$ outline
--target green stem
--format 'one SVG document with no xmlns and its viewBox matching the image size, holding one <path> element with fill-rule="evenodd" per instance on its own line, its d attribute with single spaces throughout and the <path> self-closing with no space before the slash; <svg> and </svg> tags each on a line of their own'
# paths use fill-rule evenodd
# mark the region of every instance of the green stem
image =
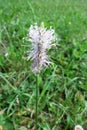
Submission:
<svg viewBox="0 0 87 130">
<path fill-rule="evenodd" d="M 38 129 L 38 88 L 39 90 L 38 86 L 39 88 L 38 82 L 39 74 L 36 74 L 36 130 Z"/>
</svg>

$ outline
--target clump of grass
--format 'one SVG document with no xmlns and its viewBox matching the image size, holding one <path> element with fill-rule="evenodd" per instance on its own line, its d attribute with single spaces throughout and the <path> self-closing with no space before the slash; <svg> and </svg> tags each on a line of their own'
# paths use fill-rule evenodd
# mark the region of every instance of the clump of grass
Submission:
<svg viewBox="0 0 87 130">
<path fill-rule="evenodd" d="M 53 64 L 52 67 L 47 68 L 43 69 L 41 73 L 41 77 L 39 77 L 39 84 L 40 94 L 38 98 L 39 110 L 38 116 L 39 124 L 39 129 L 48 130 L 54 129 L 55 130 L 59 130 L 63 129 L 68 130 L 73 129 L 76 124 L 80 124 L 87 130 L 86 122 L 87 108 L 86 104 L 87 94 L 87 80 L 86 82 L 87 76 L 87 50 L 86 52 L 87 44 L 87 29 L 86 31 L 87 26 L 86 5 L 86 1 L 82 0 L 71 1 L 69 0 L 62 1 L 58 0 L 53 1 L 43 0 L 31 1 L 26 0 L 26 3 L 24 0 L 18 1 L 16 0 L 12 2 L 8 0 L 0 1 L 0 124 L 3 128 L 5 130 L 9 129 L 14 130 L 21 129 L 25 127 L 25 129 L 35 129 L 34 122 L 35 124 L 35 107 L 34 109 L 35 103 L 35 81 L 34 76 L 30 69 L 30 63 L 25 60 L 26 54 L 24 53 L 27 49 L 27 46 L 21 46 L 25 44 L 27 45 L 29 44 L 24 38 L 28 32 L 27 31 L 30 25 L 36 22 L 39 24 L 42 21 L 44 21 L 46 28 L 52 26 L 56 31 L 60 38 L 58 46 L 58 50 L 54 48 L 50 52 Z"/>
</svg>

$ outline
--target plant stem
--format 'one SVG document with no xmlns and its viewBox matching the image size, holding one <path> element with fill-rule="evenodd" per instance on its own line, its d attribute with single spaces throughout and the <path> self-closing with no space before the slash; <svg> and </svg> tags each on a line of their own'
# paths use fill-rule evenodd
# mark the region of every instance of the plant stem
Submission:
<svg viewBox="0 0 87 130">
<path fill-rule="evenodd" d="M 39 74 L 36 74 L 36 130 L 38 129 L 38 88 L 39 90 L 38 86 L 39 88 L 38 82 Z"/>
</svg>

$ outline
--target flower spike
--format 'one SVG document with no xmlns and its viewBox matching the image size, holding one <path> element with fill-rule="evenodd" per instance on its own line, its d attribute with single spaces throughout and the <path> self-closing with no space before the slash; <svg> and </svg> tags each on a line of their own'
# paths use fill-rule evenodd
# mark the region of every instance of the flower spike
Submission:
<svg viewBox="0 0 87 130">
<path fill-rule="evenodd" d="M 44 23 L 42 22 L 40 26 L 37 25 L 37 23 L 33 25 L 30 26 L 28 35 L 29 39 L 29 40 L 32 44 L 32 48 L 30 52 L 29 50 L 28 59 L 32 59 L 33 61 L 33 63 L 32 68 L 34 73 L 36 73 L 40 71 L 40 69 L 41 71 L 43 67 L 49 65 L 50 63 L 50 62 L 48 58 L 47 51 L 53 46 L 55 46 L 56 36 L 55 37 L 55 32 L 50 26 L 50 29 L 48 29 L 44 27 Z"/>
</svg>

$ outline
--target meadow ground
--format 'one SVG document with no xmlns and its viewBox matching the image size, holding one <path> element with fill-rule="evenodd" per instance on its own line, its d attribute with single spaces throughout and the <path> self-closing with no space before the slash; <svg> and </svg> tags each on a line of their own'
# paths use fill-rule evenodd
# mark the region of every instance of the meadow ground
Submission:
<svg viewBox="0 0 87 130">
<path fill-rule="evenodd" d="M 87 130 L 87 69 L 87 0 L 0 0 L 0 128 L 3 127 L 3 130 L 34 130 L 35 126 L 35 94 L 36 82 L 34 74 L 30 71 L 31 62 L 26 60 L 27 55 L 26 52 L 29 49 L 28 46 L 30 44 L 27 40 L 27 36 L 28 30 L 31 24 L 38 23 L 38 25 L 43 21 L 48 29 L 51 25 L 55 29 L 57 36 L 58 40 L 57 42 L 58 46 L 49 51 L 53 64 L 53 65 L 43 69 L 39 78 L 39 91 L 40 89 L 39 98 L 39 102 L 38 106 L 39 110 L 38 118 L 39 122 L 39 126 L 38 130 L 73 130 L 76 124 L 80 124 Z"/>
</svg>

